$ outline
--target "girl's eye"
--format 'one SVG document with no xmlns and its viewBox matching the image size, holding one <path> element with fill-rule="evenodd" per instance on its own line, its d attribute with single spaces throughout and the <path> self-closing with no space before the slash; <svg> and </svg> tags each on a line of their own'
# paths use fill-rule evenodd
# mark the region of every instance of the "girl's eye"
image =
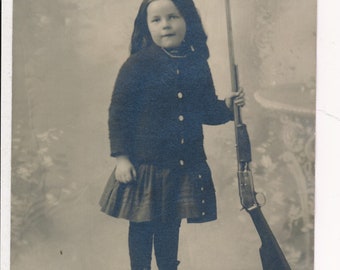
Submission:
<svg viewBox="0 0 340 270">
<path fill-rule="evenodd" d="M 176 19 L 180 17 L 176 15 L 175 15 L 170 15 L 169 18 L 172 19 Z"/>
<path fill-rule="evenodd" d="M 152 22 L 159 22 L 161 20 L 159 18 L 155 18 L 150 21 Z"/>
</svg>

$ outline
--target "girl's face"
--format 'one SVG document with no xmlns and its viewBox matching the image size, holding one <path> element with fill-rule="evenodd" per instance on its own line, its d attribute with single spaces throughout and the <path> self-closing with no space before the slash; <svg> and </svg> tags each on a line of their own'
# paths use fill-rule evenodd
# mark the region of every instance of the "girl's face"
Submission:
<svg viewBox="0 0 340 270">
<path fill-rule="evenodd" d="M 155 44 L 161 47 L 168 49 L 179 47 L 185 37 L 186 31 L 186 24 L 184 19 L 181 15 L 177 8 L 171 0 L 157 0 L 150 3 L 147 9 L 147 23 L 149 31 L 153 40 Z"/>
</svg>

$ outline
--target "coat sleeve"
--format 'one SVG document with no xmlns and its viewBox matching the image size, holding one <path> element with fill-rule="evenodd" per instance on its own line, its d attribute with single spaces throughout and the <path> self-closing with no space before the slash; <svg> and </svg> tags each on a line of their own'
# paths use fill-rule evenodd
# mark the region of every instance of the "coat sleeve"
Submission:
<svg viewBox="0 0 340 270">
<path fill-rule="evenodd" d="M 211 73 L 208 63 L 204 67 L 204 73 L 206 77 L 205 82 L 205 86 L 203 90 L 203 99 L 204 105 L 203 120 L 203 124 L 212 125 L 218 125 L 223 124 L 229 121 L 234 119 L 233 113 L 226 105 L 224 100 L 219 100 L 216 95 Z"/>
<path fill-rule="evenodd" d="M 136 116 L 136 97 L 138 92 L 140 80 L 139 79 L 139 74 L 136 69 L 134 62 L 130 57 L 123 65 L 120 70 L 117 77 L 114 88 L 109 109 L 109 119 L 108 123 L 109 127 L 109 133 L 111 156 L 115 157 L 121 155 L 129 155 L 132 143 L 131 136 L 134 125 L 134 120 Z"/>
</svg>

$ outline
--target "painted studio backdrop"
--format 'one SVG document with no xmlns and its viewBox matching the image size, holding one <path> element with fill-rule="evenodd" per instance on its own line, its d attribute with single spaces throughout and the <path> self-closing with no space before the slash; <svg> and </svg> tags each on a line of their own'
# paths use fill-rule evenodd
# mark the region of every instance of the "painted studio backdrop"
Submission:
<svg viewBox="0 0 340 270">
<path fill-rule="evenodd" d="M 110 218 L 99 211 L 98 200 L 114 165 L 114 160 L 110 157 L 107 122 L 109 105 L 113 86 L 118 70 L 127 57 L 130 36 L 140 0 L 119 1 L 114 0 L 14 0 L 13 81 L 13 110 L 12 213 L 11 270 L 107 270 L 129 270 L 129 260 L 127 248 L 127 221 Z M 253 151 L 252 167 L 256 190 L 266 194 L 267 203 L 262 210 L 293 269 L 313 269 L 314 177 L 315 38 L 316 1 L 304 0 L 231 0 L 235 50 L 242 85 L 246 90 L 247 104 L 243 111 L 243 120 L 248 125 Z M 195 270 L 262 270 L 259 253 L 260 239 L 248 214 L 240 209 L 236 173 L 233 123 L 217 127 L 204 127 L 205 147 L 217 190 L 218 220 L 207 224 L 182 224 L 179 255 L 180 269 Z M 195 0 L 208 35 L 211 54 L 210 63 L 217 92 L 221 99 L 226 96 L 230 83 L 229 79 L 225 9 L 223 0 Z"/>
</svg>

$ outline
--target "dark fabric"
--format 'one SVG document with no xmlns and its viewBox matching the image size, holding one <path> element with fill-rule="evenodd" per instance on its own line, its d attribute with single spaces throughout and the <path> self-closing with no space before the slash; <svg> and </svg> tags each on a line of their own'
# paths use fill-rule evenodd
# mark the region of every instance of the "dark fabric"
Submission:
<svg viewBox="0 0 340 270">
<path fill-rule="evenodd" d="M 174 218 L 178 219 L 187 218 L 189 222 L 206 222 L 216 219 L 216 204 L 215 191 L 203 146 L 203 124 L 218 125 L 233 119 L 233 115 L 223 101 L 217 99 L 208 63 L 191 51 L 183 58 L 172 58 L 155 44 L 129 57 L 120 70 L 116 82 L 109 111 L 109 131 L 112 156 L 127 155 L 133 163 L 137 171 L 137 180 L 128 184 L 120 184 L 112 173 L 100 201 L 102 211 L 112 216 L 127 219 L 134 222 L 159 221 L 166 222 Z"/>
<path fill-rule="evenodd" d="M 147 268 L 151 268 L 152 251 L 153 239 L 153 228 L 150 222 L 136 223 L 130 222 L 128 239 L 130 260 L 131 269 L 135 269 L 137 270 Z"/>
<path fill-rule="evenodd" d="M 120 70 L 115 85 L 109 110 L 109 133 L 112 156 L 127 155 L 136 163 L 158 163 L 166 166 L 178 164 L 179 160 L 184 160 L 185 164 L 197 163 L 206 159 L 203 147 L 203 139 L 202 124 L 218 125 L 233 119 L 233 115 L 223 101 L 217 99 L 209 67 L 207 61 L 197 56 L 192 51 L 184 58 L 172 58 L 155 44 L 129 57 Z"/>
<path fill-rule="evenodd" d="M 128 184 L 124 184 L 120 183 L 116 180 L 113 172 L 107 183 L 102 196 L 100 200 L 101 210 L 107 214 L 115 217 L 127 219 L 134 222 L 158 221 L 167 222 L 176 219 L 180 219 L 187 218 L 189 223 L 196 223 L 212 221 L 217 218 L 215 191 L 210 170 L 206 162 L 203 162 L 194 166 L 182 168 L 166 168 L 150 164 L 144 164 L 137 166 L 137 176 L 136 181 Z"/>
<path fill-rule="evenodd" d="M 148 269 L 151 267 L 152 249 L 152 243 L 154 243 L 155 254 L 157 265 L 159 270 L 176 270 L 179 262 L 177 261 L 179 237 L 180 220 L 173 220 L 169 223 L 153 222 L 144 222 L 140 223 L 130 222 L 129 231 L 129 249 L 131 268 L 137 270 L 144 269 Z"/>
</svg>

